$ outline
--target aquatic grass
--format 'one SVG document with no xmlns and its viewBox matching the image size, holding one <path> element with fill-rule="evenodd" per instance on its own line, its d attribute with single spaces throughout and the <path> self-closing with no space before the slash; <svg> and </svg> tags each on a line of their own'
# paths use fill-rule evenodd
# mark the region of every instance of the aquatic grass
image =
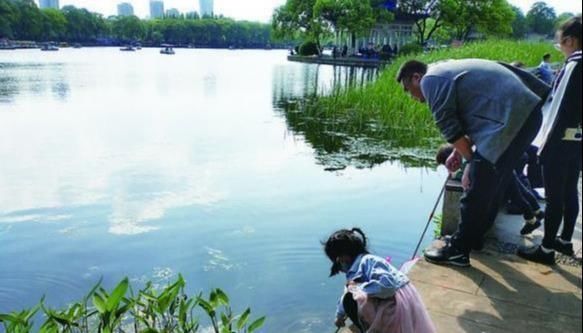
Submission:
<svg viewBox="0 0 583 333">
<path fill-rule="evenodd" d="M 150 282 L 136 294 L 134 294 L 128 279 L 124 279 L 110 292 L 101 287 L 101 281 L 80 301 L 72 304 L 64 309 L 52 309 L 46 306 L 44 298 L 33 308 L 0 315 L 0 321 L 6 333 L 25 333 L 32 332 L 35 326 L 33 320 L 38 312 L 42 311 L 46 319 L 37 332 L 44 333 L 119 333 L 123 332 L 146 333 L 198 333 L 201 325 L 195 310 L 199 309 L 210 321 L 211 327 L 204 332 L 225 333 L 252 333 L 262 327 L 266 319 L 262 317 L 253 321 L 250 320 L 251 311 L 249 307 L 241 314 L 234 313 L 227 295 L 220 289 L 212 289 L 207 299 L 202 293 L 194 297 L 188 297 L 185 292 L 186 281 L 180 275 L 176 281 L 159 292 Z"/>
<path fill-rule="evenodd" d="M 335 89 L 330 95 L 308 98 L 302 105 L 302 110 L 306 115 L 330 119 L 342 120 L 338 122 L 337 130 L 355 135 L 360 134 L 386 141 L 397 147 L 425 147 L 434 145 L 439 139 L 439 133 L 426 106 L 413 100 L 405 94 L 402 88 L 395 80 L 396 74 L 401 65 L 406 61 L 414 58 L 429 63 L 448 59 L 479 58 L 506 62 L 521 61 L 528 67 L 534 67 L 540 62 L 542 55 L 548 52 L 552 54 L 555 60 L 562 59 L 560 53 L 553 48 L 549 43 L 503 40 L 488 40 L 480 42 L 470 43 L 460 47 L 441 49 L 422 54 L 399 57 L 382 71 L 377 80 L 362 87 L 349 87 L 345 89 Z"/>
</svg>

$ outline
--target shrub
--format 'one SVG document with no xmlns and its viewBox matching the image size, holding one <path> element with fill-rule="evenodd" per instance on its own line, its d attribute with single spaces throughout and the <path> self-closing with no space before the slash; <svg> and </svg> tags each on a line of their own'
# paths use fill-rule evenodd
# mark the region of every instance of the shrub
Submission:
<svg viewBox="0 0 583 333">
<path fill-rule="evenodd" d="M 118 332 L 151 333 L 196 333 L 201 328 L 199 320 L 194 311 L 199 308 L 210 320 L 213 333 L 230 332 L 252 333 L 264 324 L 265 316 L 249 323 L 251 310 L 247 308 L 244 312 L 238 315 L 234 314 L 227 295 L 221 289 L 213 289 L 207 299 L 201 294 L 195 297 L 189 297 L 184 293 L 185 282 L 181 275 L 177 280 L 160 292 L 153 288 L 151 283 L 134 295 L 127 278 L 123 280 L 110 292 L 100 287 L 100 282 L 80 301 L 60 310 L 49 309 L 42 298 L 38 305 L 31 309 L 0 315 L 0 321 L 6 333 L 30 333 L 34 327 L 33 318 L 41 310 L 46 318 L 39 331 L 43 333 L 87 333 L 91 332 L 110 333 Z"/>
<path fill-rule="evenodd" d="M 319 55 L 319 51 L 317 43 L 313 41 L 306 41 L 300 46 L 299 50 L 299 54 L 303 56 Z"/>
</svg>

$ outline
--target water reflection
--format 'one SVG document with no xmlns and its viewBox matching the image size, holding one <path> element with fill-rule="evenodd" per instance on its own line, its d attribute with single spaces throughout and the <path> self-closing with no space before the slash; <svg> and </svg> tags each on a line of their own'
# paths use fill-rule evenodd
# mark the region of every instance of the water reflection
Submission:
<svg viewBox="0 0 583 333">
<path fill-rule="evenodd" d="M 428 166 L 432 164 L 432 159 L 426 149 L 418 148 L 418 140 L 413 141 L 403 138 L 386 139 L 382 129 L 374 123 L 354 126 L 354 119 L 343 118 L 333 112 L 306 112 L 307 105 L 318 96 L 324 94 L 336 93 L 348 87 L 363 87 L 377 78 L 379 74 L 377 70 L 348 67 L 316 66 L 305 66 L 301 72 L 294 67 L 280 66 L 274 72 L 273 84 L 274 88 L 273 101 L 274 107 L 285 119 L 287 126 L 291 133 L 304 139 L 315 151 L 315 159 L 328 171 L 335 171 L 342 170 L 349 166 L 360 168 L 371 168 L 384 162 L 397 160 L 407 167 Z M 298 87 L 298 82 L 303 82 L 303 87 Z M 328 81 L 321 77 L 333 78 Z"/>
<path fill-rule="evenodd" d="M 70 91 L 70 86 L 67 79 L 67 69 L 64 64 L 54 63 L 0 63 L 0 103 L 11 103 L 16 96 L 23 94 L 38 97 L 42 96 L 50 91 L 51 95 L 55 100 L 64 101 L 68 98 Z"/>
</svg>

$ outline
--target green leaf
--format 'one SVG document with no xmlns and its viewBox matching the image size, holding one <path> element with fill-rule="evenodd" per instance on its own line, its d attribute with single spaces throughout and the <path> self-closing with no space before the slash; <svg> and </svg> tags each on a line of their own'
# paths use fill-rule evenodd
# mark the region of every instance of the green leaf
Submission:
<svg viewBox="0 0 583 333">
<path fill-rule="evenodd" d="M 245 326 L 249 318 L 251 312 L 250 308 L 247 308 L 240 317 L 237 322 L 237 329 L 240 330 Z"/>
<path fill-rule="evenodd" d="M 100 278 L 98 282 L 97 282 L 86 296 L 85 295 L 84 302 L 82 303 L 86 304 L 88 299 L 89 299 L 93 296 L 95 292 L 100 286 L 102 282 L 102 278 Z"/>
<path fill-rule="evenodd" d="M 214 317 L 215 315 L 215 311 L 212 305 L 205 300 L 201 298 L 199 298 L 198 301 L 199 305 L 210 317 Z"/>
<path fill-rule="evenodd" d="M 106 308 L 108 311 L 112 311 L 116 309 L 117 309 L 121 300 L 125 295 L 127 291 L 129 285 L 129 281 L 127 277 L 122 280 L 107 299 Z"/>
<path fill-rule="evenodd" d="M 100 314 L 103 314 L 107 312 L 107 309 L 106 304 L 101 295 L 100 295 L 96 293 L 93 296 L 93 303 L 96 308 Z"/>
<path fill-rule="evenodd" d="M 159 333 L 159 331 L 155 329 L 151 328 L 147 328 L 147 329 L 140 331 L 140 333 Z"/>
<path fill-rule="evenodd" d="M 4 322 L 13 323 L 21 322 L 20 318 L 12 314 L 0 314 L 0 322 Z"/>
<path fill-rule="evenodd" d="M 229 299 L 227 295 L 220 289 L 216 289 L 216 294 L 218 301 L 224 305 L 229 305 Z"/>
<path fill-rule="evenodd" d="M 258 319 L 249 325 L 248 330 L 249 333 L 251 333 L 262 326 L 263 326 L 264 323 L 266 319 L 266 317 L 265 316 Z"/>
</svg>

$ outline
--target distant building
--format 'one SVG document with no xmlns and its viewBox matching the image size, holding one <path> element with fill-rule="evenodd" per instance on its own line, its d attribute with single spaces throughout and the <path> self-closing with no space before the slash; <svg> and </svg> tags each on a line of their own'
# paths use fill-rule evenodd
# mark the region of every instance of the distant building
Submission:
<svg viewBox="0 0 583 333">
<path fill-rule="evenodd" d="M 134 10 L 133 6 L 129 3 L 123 2 L 125 3 L 122 3 L 118 4 L 117 8 L 118 12 L 118 16 L 130 16 L 134 15 Z"/>
<path fill-rule="evenodd" d="M 158 18 L 162 18 L 164 15 L 164 5 L 163 1 L 159 0 L 151 0 L 150 3 L 150 18 L 154 19 Z"/>
<path fill-rule="evenodd" d="M 179 10 L 175 8 L 171 8 L 166 11 L 166 16 L 169 17 L 179 17 L 181 13 L 180 12 Z"/>
<path fill-rule="evenodd" d="M 205 16 L 213 16 L 214 14 L 214 1 L 212 0 L 199 0 L 200 10 L 200 15 L 204 17 Z"/>
<path fill-rule="evenodd" d="M 59 0 L 40 0 L 39 3 L 41 9 L 46 8 L 51 8 L 58 9 L 60 8 L 59 4 Z"/>
</svg>

